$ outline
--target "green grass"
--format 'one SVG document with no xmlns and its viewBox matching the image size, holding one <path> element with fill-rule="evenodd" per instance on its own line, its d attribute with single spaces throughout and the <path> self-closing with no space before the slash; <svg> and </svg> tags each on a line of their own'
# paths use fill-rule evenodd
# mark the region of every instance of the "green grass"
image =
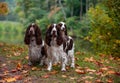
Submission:
<svg viewBox="0 0 120 83">
<path fill-rule="evenodd" d="M 28 77 L 34 78 L 33 79 L 36 83 L 37 82 L 41 81 L 43 83 L 45 82 L 49 83 L 53 82 L 54 83 L 58 82 L 61 83 L 74 83 L 78 82 L 83 83 L 86 81 L 89 81 L 93 83 L 93 82 L 95 83 L 97 79 L 99 79 L 103 82 L 107 82 L 105 81 L 109 79 L 109 78 L 113 80 L 116 83 L 120 82 L 120 77 L 113 74 L 104 76 L 105 75 L 107 71 L 103 72 L 103 76 L 96 75 L 97 72 L 91 74 L 87 72 L 88 73 L 82 74 L 77 74 L 79 73 L 75 72 L 75 69 L 67 69 L 67 72 L 61 72 L 60 69 L 61 69 L 60 65 L 56 66 L 54 66 L 52 71 L 57 71 L 57 73 L 52 75 L 48 73 L 51 73 L 47 71 L 46 72 L 46 67 L 42 67 L 42 66 L 37 65 L 32 67 L 37 67 L 38 70 L 27 69 L 29 70 Z M 80 51 L 80 54 L 75 54 L 75 58 L 78 58 L 78 60 L 76 60 L 76 64 L 80 66 L 79 67 L 83 68 L 83 69 L 87 68 L 98 71 L 100 70 L 98 69 L 109 66 L 113 68 L 111 69 L 107 69 L 109 70 L 113 70 L 117 72 L 119 71 L 119 64 L 116 63 L 120 63 L 116 60 L 110 60 L 108 56 L 104 57 L 100 57 L 99 55 L 94 55 L 93 53 L 82 51 L 84 52 Z M 27 46 L 22 45 L 6 44 L 5 43 L 1 46 L 0 47 L 0 54 L 4 55 L 4 57 L 6 57 L 10 60 L 14 61 L 18 61 L 22 63 L 22 65 L 26 65 L 28 62 L 28 60 L 24 58 L 27 56 L 28 56 L 28 50 Z M 85 58 L 89 58 L 93 57 L 93 59 L 99 62 L 101 62 L 101 60 L 105 61 L 101 64 L 103 64 L 103 66 L 99 66 L 97 65 L 93 62 L 85 61 Z M 16 52 L 22 53 L 18 56 L 14 56 L 15 51 Z M 13 55 L 11 57 L 7 57 L 8 53 L 9 54 Z M 47 78 L 42 77 L 46 75 L 49 75 L 49 77 Z M 89 77 L 84 80 L 81 80 L 86 77 L 87 77 L 87 76 Z M 38 80 L 34 80 L 36 77 L 37 79 Z M 109 61 L 109 63 L 106 62 Z M 16 65 L 16 64 L 17 63 L 13 64 Z M 77 69 L 77 66 L 76 67 Z M 67 77 L 64 77 L 65 76 Z M 90 77 L 92 78 L 89 78 Z"/>
</svg>

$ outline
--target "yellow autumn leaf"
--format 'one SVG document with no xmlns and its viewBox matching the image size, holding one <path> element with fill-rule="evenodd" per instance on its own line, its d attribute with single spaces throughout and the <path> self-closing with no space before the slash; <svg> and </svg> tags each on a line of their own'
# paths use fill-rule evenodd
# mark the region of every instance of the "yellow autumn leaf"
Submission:
<svg viewBox="0 0 120 83">
<path fill-rule="evenodd" d="M 20 70 L 22 69 L 22 66 L 20 62 L 19 62 L 16 67 L 19 71 Z"/>
<path fill-rule="evenodd" d="M 68 77 L 66 75 L 62 75 L 63 79 L 64 78 Z"/>
<path fill-rule="evenodd" d="M 15 78 L 12 77 L 4 79 L 8 82 L 15 82 L 17 80 Z"/>
<path fill-rule="evenodd" d="M 8 14 L 8 7 L 7 3 L 3 2 L 0 2 L 0 13 L 1 15 L 5 15 Z"/>
<path fill-rule="evenodd" d="M 36 67 L 32 67 L 32 69 L 33 71 L 39 69 Z"/>
</svg>

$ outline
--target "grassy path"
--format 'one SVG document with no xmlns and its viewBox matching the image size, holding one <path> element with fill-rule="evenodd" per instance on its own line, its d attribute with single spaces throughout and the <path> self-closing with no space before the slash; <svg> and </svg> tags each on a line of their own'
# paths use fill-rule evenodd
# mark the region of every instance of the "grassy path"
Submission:
<svg viewBox="0 0 120 83">
<path fill-rule="evenodd" d="M 75 69 L 71 69 L 68 65 L 66 72 L 61 72 L 60 69 L 60 65 L 54 66 L 52 71 L 50 72 L 46 71 L 46 67 L 42 67 L 38 65 L 36 66 L 31 66 L 31 67 L 27 65 L 28 57 L 27 47 L 23 45 L 19 45 L 0 43 L 0 83 L 12 82 L 15 83 L 119 83 L 120 81 L 120 59 L 118 58 L 114 59 L 116 58 L 105 56 L 104 54 L 98 55 L 94 55 L 90 53 L 82 52 L 75 52 L 76 67 Z"/>
</svg>

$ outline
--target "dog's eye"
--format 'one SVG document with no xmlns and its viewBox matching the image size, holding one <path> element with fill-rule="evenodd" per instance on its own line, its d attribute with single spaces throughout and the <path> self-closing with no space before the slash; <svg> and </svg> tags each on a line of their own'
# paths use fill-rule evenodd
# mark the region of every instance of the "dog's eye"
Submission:
<svg viewBox="0 0 120 83">
<path fill-rule="evenodd" d="M 58 24 L 61 26 L 62 26 L 62 24 Z"/>
<path fill-rule="evenodd" d="M 35 25 L 32 26 L 35 27 Z"/>
</svg>

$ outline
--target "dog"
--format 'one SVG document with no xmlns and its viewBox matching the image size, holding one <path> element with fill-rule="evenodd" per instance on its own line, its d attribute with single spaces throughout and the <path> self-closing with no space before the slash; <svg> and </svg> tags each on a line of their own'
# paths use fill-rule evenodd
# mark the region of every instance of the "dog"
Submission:
<svg viewBox="0 0 120 83">
<path fill-rule="evenodd" d="M 29 52 L 29 60 L 28 65 L 33 65 L 37 63 L 40 63 L 38 64 L 43 65 L 44 61 L 44 60 L 47 56 L 47 50 L 45 46 L 43 39 L 42 41 L 41 31 L 37 24 L 33 23 L 31 23 L 26 30 L 25 37 L 24 38 L 24 42 L 27 46 L 28 44 Z"/>
</svg>

